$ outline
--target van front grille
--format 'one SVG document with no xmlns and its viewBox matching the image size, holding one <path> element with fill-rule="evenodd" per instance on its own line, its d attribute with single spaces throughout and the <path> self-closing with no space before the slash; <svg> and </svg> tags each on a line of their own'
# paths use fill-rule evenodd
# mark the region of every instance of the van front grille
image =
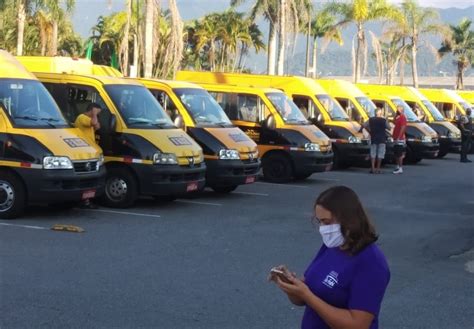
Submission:
<svg viewBox="0 0 474 329">
<path fill-rule="evenodd" d="M 95 161 L 87 161 L 73 162 L 74 169 L 76 173 L 84 173 L 93 172 L 98 170 L 98 161 L 94 160 Z"/>
</svg>

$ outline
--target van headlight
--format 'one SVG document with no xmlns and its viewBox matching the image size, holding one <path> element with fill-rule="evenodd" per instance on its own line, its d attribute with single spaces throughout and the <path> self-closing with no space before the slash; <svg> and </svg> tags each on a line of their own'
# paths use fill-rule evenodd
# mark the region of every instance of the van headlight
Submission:
<svg viewBox="0 0 474 329">
<path fill-rule="evenodd" d="M 424 143 L 431 143 L 432 141 L 432 137 L 427 135 L 423 135 L 421 141 Z"/>
<path fill-rule="evenodd" d="M 153 162 L 154 164 L 171 165 L 176 164 L 178 163 L 176 155 L 172 153 L 164 153 L 158 152 L 153 155 Z"/>
<path fill-rule="evenodd" d="M 219 159 L 222 160 L 236 160 L 240 159 L 240 155 L 238 151 L 237 150 L 229 149 L 223 149 L 219 151 Z"/>
<path fill-rule="evenodd" d="M 46 169 L 73 169 L 73 165 L 71 161 L 68 157 L 67 157 L 48 156 L 43 158 L 43 168 Z"/>
<path fill-rule="evenodd" d="M 103 154 L 102 153 L 99 157 L 97 164 L 97 169 L 100 169 L 101 166 L 103 166 L 105 161 L 104 158 Z"/>
<path fill-rule="evenodd" d="M 461 134 L 457 132 L 449 131 L 447 135 L 448 138 L 456 139 L 461 138 Z"/>
<path fill-rule="evenodd" d="M 361 143 L 361 139 L 359 137 L 353 136 L 349 136 L 348 140 L 350 144 L 351 143 Z"/>
<path fill-rule="evenodd" d="M 198 157 L 199 163 L 205 162 L 204 161 L 204 155 L 202 151 L 199 151 Z"/>
<path fill-rule="evenodd" d="M 313 143 L 306 143 L 304 147 L 305 149 L 305 151 L 311 152 L 316 151 L 320 151 L 320 147 L 319 144 Z"/>
</svg>

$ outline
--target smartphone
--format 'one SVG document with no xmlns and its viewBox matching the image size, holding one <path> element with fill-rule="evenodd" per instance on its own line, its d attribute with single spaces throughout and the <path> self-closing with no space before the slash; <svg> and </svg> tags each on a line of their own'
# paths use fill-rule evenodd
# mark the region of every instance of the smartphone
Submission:
<svg viewBox="0 0 474 329">
<path fill-rule="evenodd" d="M 288 277 L 285 273 L 285 272 L 281 270 L 276 268 L 272 268 L 270 271 L 271 275 L 274 276 L 274 275 L 279 277 L 281 281 L 285 282 L 286 283 L 292 284 L 292 283 L 288 278 Z"/>
</svg>

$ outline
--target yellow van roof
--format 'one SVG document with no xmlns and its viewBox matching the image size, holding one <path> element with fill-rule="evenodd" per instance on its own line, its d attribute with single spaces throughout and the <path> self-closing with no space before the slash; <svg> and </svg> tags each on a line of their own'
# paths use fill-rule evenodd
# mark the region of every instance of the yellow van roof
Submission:
<svg viewBox="0 0 474 329">
<path fill-rule="evenodd" d="M 366 84 L 362 83 L 358 83 L 357 86 L 360 89 L 365 93 L 369 95 L 380 94 L 384 94 L 386 93 L 391 94 L 401 99 L 413 102 L 417 102 L 426 98 L 421 94 L 415 88 L 406 86 L 384 85 Z"/>
<path fill-rule="evenodd" d="M 460 103 L 465 102 L 465 100 L 453 90 L 441 89 L 430 89 L 426 88 L 424 89 L 420 89 L 420 90 L 429 100 L 437 102 L 454 103 Z"/>
<path fill-rule="evenodd" d="M 155 79 L 143 78 L 139 78 L 138 81 L 143 82 L 157 83 L 169 86 L 171 88 L 190 88 L 203 89 L 202 87 L 194 83 L 187 82 L 183 81 L 171 80 Z"/>
<path fill-rule="evenodd" d="M 207 83 L 216 84 L 221 84 L 238 86 L 261 87 L 265 88 L 270 86 L 275 89 L 285 89 L 289 88 L 293 90 L 298 90 L 302 93 L 308 93 L 313 95 L 320 94 L 326 94 L 326 91 L 314 80 L 309 78 L 297 76 L 284 76 L 262 75 L 252 74 L 234 73 L 212 72 L 179 71 L 176 78 L 179 80 L 195 82 L 201 84 Z"/>
<path fill-rule="evenodd" d="M 276 92 L 283 93 L 283 91 L 275 88 L 271 88 L 255 86 L 250 86 L 235 84 L 210 83 L 201 83 L 199 84 L 205 88 L 207 87 L 205 86 L 216 86 L 223 89 L 233 89 L 237 88 L 242 92 L 252 94 L 256 93 L 253 91 L 257 90 L 259 94 L 260 92 L 265 93 Z"/>
<path fill-rule="evenodd" d="M 364 97 L 367 95 L 359 89 L 356 85 L 348 81 L 336 79 L 318 79 L 317 81 L 329 94 L 339 96 L 349 95 L 353 97 Z"/>
<path fill-rule="evenodd" d="M 4 50 L 0 50 L 0 78 L 15 78 L 28 79 L 37 80 L 37 78 L 31 73 L 11 54 Z"/>
</svg>

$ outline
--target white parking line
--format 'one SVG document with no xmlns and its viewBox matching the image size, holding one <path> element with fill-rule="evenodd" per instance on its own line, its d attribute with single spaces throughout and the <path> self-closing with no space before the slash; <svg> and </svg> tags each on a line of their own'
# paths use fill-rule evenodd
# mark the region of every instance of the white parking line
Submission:
<svg viewBox="0 0 474 329">
<path fill-rule="evenodd" d="M 25 228 L 41 230 L 48 230 L 51 228 L 37 226 L 25 225 L 18 224 L 2 223 L 0 221 L 0 225 L 9 226 Z"/>
<path fill-rule="evenodd" d="M 130 212 L 126 212 L 109 210 L 101 209 L 79 209 L 82 210 L 96 212 L 100 212 L 117 214 L 126 215 L 132 215 L 137 216 L 150 217 L 159 218 L 162 216 L 158 215 L 149 214 Z"/>
<path fill-rule="evenodd" d="M 285 187 L 289 187 L 306 188 L 311 188 L 311 186 L 296 185 L 292 184 L 280 183 L 282 184 L 277 183 L 261 182 L 256 182 L 253 184 L 267 185 L 271 185 Z"/>
<path fill-rule="evenodd" d="M 269 194 L 263 193 L 247 192 L 238 191 L 236 192 L 232 192 L 232 194 L 251 195 L 254 196 L 269 196 Z"/>
<path fill-rule="evenodd" d="M 175 200 L 175 202 L 185 203 L 194 204 L 202 205 L 217 206 L 222 206 L 222 204 L 212 203 L 196 201 L 187 200 L 179 199 L 180 200 Z"/>
<path fill-rule="evenodd" d="M 337 182 L 341 181 L 340 179 L 328 178 L 320 178 L 316 176 L 315 179 L 317 181 L 326 181 Z"/>
</svg>

